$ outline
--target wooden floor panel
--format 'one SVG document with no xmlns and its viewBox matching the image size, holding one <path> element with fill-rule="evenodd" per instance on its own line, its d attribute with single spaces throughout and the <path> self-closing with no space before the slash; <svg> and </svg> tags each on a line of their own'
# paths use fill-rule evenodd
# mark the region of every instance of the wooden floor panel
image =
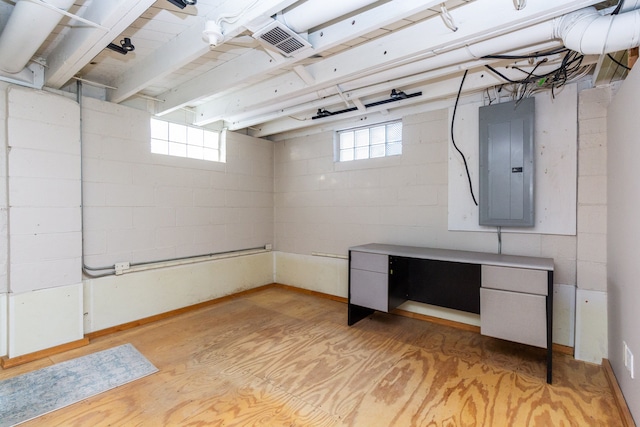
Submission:
<svg viewBox="0 0 640 427">
<path fill-rule="evenodd" d="M 175 317 L 96 339 L 89 345 L 47 359 L 0 372 L 0 379 L 128 342 L 135 346 L 161 371 L 152 375 L 24 424 L 28 426 L 144 425 L 215 426 L 424 426 L 435 427 L 482 426 L 618 426 L 622 423 L 602 367 L 579 362 L 563 354 L 554 354 L 554 385 L 546 384 L 545 351 L 419 320 L 378 313 L 348 328 L 345 304 L 283 289 L 273 288 L 246 295 Z"/>
</svg>

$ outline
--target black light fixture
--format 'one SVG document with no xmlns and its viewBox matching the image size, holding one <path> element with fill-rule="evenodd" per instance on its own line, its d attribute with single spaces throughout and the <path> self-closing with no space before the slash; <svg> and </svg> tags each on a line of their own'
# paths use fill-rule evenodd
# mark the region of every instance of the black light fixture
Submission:
<svg viewBox="0 0 640 427">
<path fill-rule="evenodd" d="M 392 89 L 391 93 L 389 98 L 379 101 L 372 102 L 364 105 L 365 108 L 369 108 L 395 102 L 404 100 L 410 98 L 417 97 L 422 95 L 421 91 L 416 93 L 408 94 L 400 90 Z M 312 120 L 314 120 L 327 117 L 341 114 L 358 110 L 357 106 L 336 111 L 329 111 L 325 109 L 321 108 L 318 109 L 316 115 L 312 116 Z"/>
<path fill-rule="evenodd" d="M 129 52 L 135 50 L 135 47 L 131 42 L 130 38 L 125 37 L 124 39 L 120 41 L 120 45 L 117 45 L 113 43 L 109 43 L 109 45 L 107 45 L 107 49 L 108 48 L 124 55 L 125 55 Z"/>
<path fill-rule="evenodd" d="M 195 5 L 197 2 L 197 0 L 168 0 L 170 3 L 179 8 L 182 9 L 189 5 Z"/>
<path fill-rule="evenodd" d="M 391 99 L 405 99 L 407 98 L 407 94 L 404 92 L 400 90 L 392 89 L 390 96 Z"/>
</svg>

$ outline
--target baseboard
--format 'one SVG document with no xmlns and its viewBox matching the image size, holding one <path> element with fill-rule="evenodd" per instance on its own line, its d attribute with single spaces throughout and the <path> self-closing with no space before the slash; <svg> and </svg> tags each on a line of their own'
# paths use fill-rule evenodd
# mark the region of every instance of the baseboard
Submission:
<svg viewBox="0 0 640 427">
<path fill-rule="evenodd" d="M 69 343 L 10 359 L 6 357 L 0 358 L 0 366 L 4 369 L 44 358 L 89 344 L 90 340 L 108 335 L 179 315 L 221 303 L 239 297 L 272 288 L 278 288 L 344 303 L 349 303 L 347 298 L 278 283 L 269 284 L 231 294 L 226 296 L 206 301 L 155 315 L 86 334 L 82 340 Z M 472 332 L 480 333 L 480 328 L 476 326 L 404 310 L 397 309 L 392 311 L 393 314 L 425 321 Z M 573 356 L 573 348 L 553 343 L 553 351 Z"/>
<path fill-rule="evenodd" d="M 85 338 L 53 347 L 27 354 L 19 356 L 13 358 L 3 357 L 0 360 L 0 367 L 6 369 L 31 362 L 49 357 L 53 355 L 88 345 L 90 342 L 86 336 Z"/>
<path fill-rule="evenodd" d="M 610 386 L 623 423 L 623 427 L 636 427 L 634 420 L 616 378 L 612 367 L 608 359 L 602 359 L 602 364 L 605 374 Z"/>
<path fill-rule="evenodd" d="M 554 352 L 565 354 L 573 357 L 574 355 L 574 347 L 564 345 L 555 343 L 553 343 L 553 347 L 552 348 Z"/>
<path fill-rule="evenodd" d="M 454 328 L 472 332 L 480 333 L 480 327 L 477 326 L 451 320 L 436 317 L 404 310 L 399 309 L 395 309 L 390 313 L 402 316 L 430 322 L 436 324 L 453 327 Z"/>
<path fill-rule="evenodd" d="M 282 284 L 278 283 L 274 283 L 268 286 L 275 287 L 309 295 L 312 295 L 318 297 L 335 301 L 343 303 L 348 303 L 348 299 L 343 297 L 333 295 L 311 290 L 301 288 L 289 285 Z"/>
</svg>

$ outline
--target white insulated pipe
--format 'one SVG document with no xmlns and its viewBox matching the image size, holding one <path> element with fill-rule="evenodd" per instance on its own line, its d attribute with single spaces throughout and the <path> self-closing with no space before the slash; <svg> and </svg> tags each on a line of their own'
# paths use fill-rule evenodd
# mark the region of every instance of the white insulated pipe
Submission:
<svg viewBox="0 0 640 427">
<path fill-rule="evenodd" d="M 376 2 L 378 0 L 309 0 L 302 4 L 278 16 L 278 19 L 289 28 L 297 33 L 302 33 L 312 28 L 347 14 Z"/>
<path fill-rule="evenodd" d="M 64 16 L 60 13 L 51 9 L 37 0 L 19 0 L 15 5 L 6 25 L 0 36 L 0 70 L 13 74 L 18 73 L 23 70 L 33 56 Z M 47 5 L 66 11 L 73 5 L 74 0 L 46 0 Z"/>
<path fill-rule="evenodd" d="M 556 38 L 561 38 L 567 48 L 585 54 L 604 54 L 633 48 L 640 45 L 640 10 L 634 10 L 615 15 L 600 15 L 595 8 L 589 7 L 556 19 L 556 24 L 554 34 Z"/>
</svg>

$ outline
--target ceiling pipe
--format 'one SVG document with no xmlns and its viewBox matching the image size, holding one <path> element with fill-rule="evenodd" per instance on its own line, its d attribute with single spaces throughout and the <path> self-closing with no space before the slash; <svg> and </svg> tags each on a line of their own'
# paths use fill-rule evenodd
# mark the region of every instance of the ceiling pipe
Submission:
<svg viewBox="0 0 640 427">
<path fill-rule="evenodd" d="M 640 45 L 639 38 L 636 34 L 640 31 L 640 10 L 614 15 L 603 15 L 594 8 L 589 7 L 541 23 L 490 39 L 474 42 L 463 47 L 444 52 L 432 51 L 424 54 L 416 61 L 406 64 L 389 64 L 372 74 L 354 77 L 348 81 L 340 82 L 341 89 L 347 92 L 386 81 L 390 81 L 408 74 L 416 74 L 479 59 L 487 55 L 497 54 L 531 46 L 531 52 L 537 51 L 536 46 L 542 43 L 548 43 L 559 39 L 570 49 L 580 51 L 580 46 L 587 46 L 595 40 L 600 42 L 594 53 L 592 48 L 581 50 L 585 54 L 595 54 L 608 53 Z M 314 90 L 313 100 L 306 94 L 280 102 L 273 102 L 268 106 L 260 107 L 251 114 L 246 112 L 231 115 L 234 118 L 215 116 L 216 121 L 221 119 L 239 123 L 260 123 L 260 118 L 273 114 L 274 104 L 278 106 L 278 110 L 290 108 L 303 103 L 309 103 L 333 94 L 322 91 L 330 91 L 335 86 L 335 82 L 331 87 Z M 608 32 L 603 34 L 601 24 L 606 21 L 612 22 L 612 27 Z M 599 20 L 598 25 L 584 25 Z M 583 20 L 582 26 L 576 25 Z M 239 129 L 236 124 L 233 129 Z M 212 119 L 208 118 L 205 124 Z"/>
<path fill-rule="evenodd" d="M 615 15 L 601 15 L 595 8 L 590 7 L 556 19 L 555 36 L 562 39 L 567 48 L 585 54 L 604 54 L 633 48 L 640 45 L 640 10 L 634 10 Z"/>
<path fill-rule="evenodd" d="M 378 0 L 352 0 L 348 1 L 342 0 L 307 0 L 305 3 L 277 16 L 280 21 L 296 33 L 302 33 L 319 25 L 330 21 L 376 2 Z"/>
<path fill-rule="evenodd" d="M 5 27 L 0 36 L 0 70 L 13 74 L 21 72 L 63 17 L 60 12 L 53 10 L 36 0 L 21 0 L 16 3 Z M 47 0 L 48 5 L 66 11 L 73 5 L 74 0 Z"/>
<path fill-rule="evenodd" d="M 487 64 L 496 64 L 499 60 L 487 60 L 477 59 L 471 65 L 467 64 L 463 67 L 459 65 L 451 65 L 434 70 L 426 71 L 424 65 L 417 67 L 412 63 L 399 68 L 406 71 L 397 72 L 395 68 L 379 74 L 376 79 L 368 77 L 345 83 L 344 87 L 340 85 L 344 98 L 352 102 L 356 99 L 364 98 L 388 91 L 394 87 L 414 87 L 418 85 L 423 85 L 427 82 L 443 79 L 462 70 L 477 68 Z M 229 123 L 229 129 L 234 131 L 274 120 L 284 116 L 304 115 L 310 111 L 338 104 L 342 98 L 337 95 L 326 92 L 321 94 L 314 92 L 312 100 L 303 100 L 299 97 L 295 103 L 279 103 L 268 109 L 262 109 L 252 114 L 238 114 L 228 118 Z M 533 51 L 545 51 L 562 46 L 559 42 L 549 42 L 527 49 L 521 49 L 508 52 L 514 55 L 525 55 Z"/>
</svg>

